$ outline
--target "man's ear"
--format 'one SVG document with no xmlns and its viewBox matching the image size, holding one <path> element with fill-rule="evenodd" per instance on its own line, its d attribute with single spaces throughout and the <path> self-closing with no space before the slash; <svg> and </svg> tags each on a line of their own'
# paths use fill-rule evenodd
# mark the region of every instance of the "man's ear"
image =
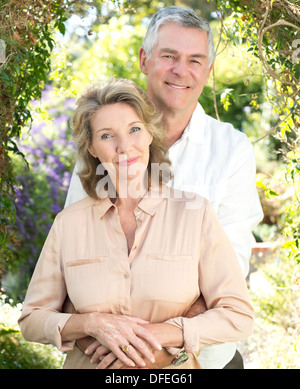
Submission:
<svg viewBox="0 0 300 389">
<path fill-rule="evenodd" d="M 140 48 L 139 54 L 139 58 L 140 68 L 143 74 L 147 75 L 147 68 L 146 64 L 147 56 L 145 50 L 142 48 Z"/>
<path fill-rule="evenodd" d="M 214 63 L 211 63 L 213 64 L 209 67 L 207 75 L 206 83 L 204 84 L 207 84 L 209 80 L 210 76 L 211 73 L 214 65 Z"/>
</svg>

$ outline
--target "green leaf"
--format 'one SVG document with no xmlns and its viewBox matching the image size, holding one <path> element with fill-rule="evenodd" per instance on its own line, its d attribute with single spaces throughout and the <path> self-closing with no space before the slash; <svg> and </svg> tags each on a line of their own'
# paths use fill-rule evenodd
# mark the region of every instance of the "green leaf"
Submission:
<svg viewBox="0 0 300 389">
<path fill-rule="evenodd" d="M 229 100 L 231 97 L 233 100 L 233 95 L 232 93 L 233 89 L 231 88 L 226 88 L 224 92 L 221 95 L 220 100 L 222 104 L 223 105 L 225 110 L 228 111 L 228 108 L 231 104 Z"/>
<path fill-rule="evenodd" d="M 64 35 L 66 30 L 65 25 L 63 22 L 58 24 L 58 28 L 61 34 Z"/>
<path fill-rule="evenodd" d="M 296 64 L 294 68 L 295 72 L 295 78 L 298 79 L 300 78 L 300 63 Z"/>
<path fill-rule="evenodd" d="M 279 30 L 278 34 L 277 35 L 277 39 L 276 46 L 277 50 L 281 49 L 282 45 L 282 39 L 283 39 L 281 31 Z"/>
<path fill-rule="evenodd" d="M 19 334 L 21 333 L 20 330 L 16 330 L 11 328 L 6 327 L 2 327 L 4 328 L 1 328 L 0 332 L 0 336 L 2 336 L 12 334 Z"/>
<path fill-rule="evenodd" d="M 294 246 L 295 244 L 295 240 L 291 241 L 289 241 L 283 244 L 282 247 L 283 248 L 290 248 Z"/>
<path fill-rule="evenodd" d="M 256 186 L 259 187 L 265 191 L 267 190 L 267 188 L 265 184 L 263 182 L 259 181 L 257 183 L 256 181 Z"/>
<path fill-rule="evenodd" d="M 271 197 L 273 196 L 276 197 L 274 196 L 278 196 L 280 195 L 276 192 L 272 190 L 269 190 L 268 192 Z"/>
</svg>

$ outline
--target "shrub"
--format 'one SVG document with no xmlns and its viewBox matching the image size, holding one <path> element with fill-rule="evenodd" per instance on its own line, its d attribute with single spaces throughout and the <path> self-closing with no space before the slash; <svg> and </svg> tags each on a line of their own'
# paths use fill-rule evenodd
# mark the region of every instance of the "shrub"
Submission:
<svg viewBox="0 0 300 389">
<path fill-rule="evenodd" d="M 24 296 L 33 270 L 45 240 L 56 214 L 63 208 L 72 170 L 75 147 L 71 137 L 71 132 L 69 124 L 69 118 L 74 101 L 70 100 L 65 101 L 64 96 L 57 95 L 52 87 L 47 87 L 43 93 L 42 102 L 33 104 L 35 109 L 34 119 L 30 134 L 24 134 L 18 142 L 18 147 L 24 155 L 27 163 L 20 157 L 13 157 L 14 170 L 16 175 L 15 198 L 14 202 L 16 210 L 16 221 L 10 231 L 11 248 L 11 258 L 6 267 L 6 275 L 3 281 L 3 286 L 10 297 L 15 301 L 23 301 Z"/>
<path fill-rule="evenodd" d="M 52 345 L 43 345 L 35 343 L 31 343 L 24 340 L 18 328 L 17 321 L 21 314 L 22 304 L 12 305 L 12 300 L 6 302 L 7 297 L 3 293 L 0 297 L 0 369 L 57 369 L 61 368 L 64 360 L 64 354 L 60 352 Z"/>
</svg>

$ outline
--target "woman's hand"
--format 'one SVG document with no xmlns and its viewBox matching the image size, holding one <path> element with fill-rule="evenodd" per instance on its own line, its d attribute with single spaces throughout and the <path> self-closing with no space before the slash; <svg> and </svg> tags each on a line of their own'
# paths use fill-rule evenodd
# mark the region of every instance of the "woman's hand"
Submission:
<svg viewBox="0 0 300 389">
<path fill-rule="evenodd" d="M 103 346 L 96 340 L 91 342 L 84 352 L 87 355 L 91 355 L 90 362 L 93 364 L 98 364 L 96 369 L 120 369 L 124 368 L 128 369 L 130 366 L 125 366 L 123 362 L 122 362 L 108 349 Z M 153 354 L 155 354 L 159 351 L 153 350 L 152 351 Z"/>
<path fill-rule="evenodd" d="M 103 346 L 97 341 L 93 341 L 86 349 L 84 354 L 91 355 L 91 363 L 98 364 L 96 368 L 99 369 L 128 369 L 130 366 L 124 364 L 121 360 L 117 358 L 115 354 Z M 172 345 L 174 345 L 175 337 L 175 332 L 176 334 L 177 342 L 181 343 L 182 331 L 175 327 L 171 325 L 165 324 L 161 325 L 157 324 L 150 324 L 145 326 L 156 338 L 160 337 L 160 341 L 163 342 L 166 337 L 165 333 L 169 334 L 173 334 L 173 340 Z M 142 368 L 156 369 L 160 369 L 169 365 L 170 365 L 174 357 L 164 349 L 161 350 L 153 349 L 151 351 L 155 358 L 155 362 L 151 361 L 145 360 L 146 365 Z M 168 339 L 168 342 L 171 342 L 171 339 Z"/>
<path fill-rule="evenodd" d="M 100 342 L 102 346 L 95 356 L 95 359 L 103 356 L 109 349 L 117 359 L 123 364 L 129 367 L 134 367 L 136 366 L 145 367 L 146 363 L 144 359 L 154 363 L 155 358 L 151 350 L 153 348 L 156 350 L 161 350 L 161 346 L 154 335 L 143 326 L 149 322 L 138 318 L 122 315 L 118 315 L 102 313 L 94 313 L 91 317 L 91 321 L 89 324 L 88 334 Z M 103 365 L 108 363 L 113 357 L 111 354 L 109 358 Z M 128 350 L 122 350 L 122 346 L 128 346 Z"/>
<path fill-rule="evenodd" d="M 123 315 L 104 314 L 95 312 L 90 314 L 77 314 L 73 315 L 66 324 L 62 332 L 62 336 L 63 340 L 67 340 L 78 339 L 78 345 L 80 349 L 88 355 L 92 355 L 91 360 L 92 363 L 99 363 L 98 368 L 108 368 L 113 369 L 134 367 L 161 368 L 169 365 L 174 357 L 160 347 L 160 346 L 181 348 L 183 345 L 183 333 L 181 329 L 173 325 L 166 323 L 162 323 L 150 324 L 144 320 Z M 120 347 L 129 344 L 128 352 L 124 352 Z M 90 336 L 97 340 L 91 342 L 86 336 Z"/>
</svg>

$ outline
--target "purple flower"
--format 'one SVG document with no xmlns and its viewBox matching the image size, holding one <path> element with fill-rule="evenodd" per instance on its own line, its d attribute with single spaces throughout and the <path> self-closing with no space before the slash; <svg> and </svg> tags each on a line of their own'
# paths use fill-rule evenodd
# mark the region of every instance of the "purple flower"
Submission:
<svg viewBox="0 0 300 389">
<path fill-rule="evenodd" d="M 20 245 L 11 245 L 15 261 L 22 270 L 31 272 L 37 259 L 56 215 L 64 206 L 65 199 L 71 176 L 70 168 L 74 164 L 75 144 L 71 136 L 69 122 L 75 106 L 75 99 L 67 99 L 64 104 L 57 104 L 51 94 L 53 87 L 47 85 L 42 93 L 42 100 L 49 107 L 48 112 L 53 120 L 52 122 L 46 121 L 33 122 L 29 135 L 19 141 L 19 148 L 24 154 L 30 166 L 29 170 L 25 163 L 19 162 L 15 169 L 17 173 L 15 189 L 16 223 L 12 227 L 12 231 Z M 32 102 L 33 107 L 38 105 Z"/>
</svg>

